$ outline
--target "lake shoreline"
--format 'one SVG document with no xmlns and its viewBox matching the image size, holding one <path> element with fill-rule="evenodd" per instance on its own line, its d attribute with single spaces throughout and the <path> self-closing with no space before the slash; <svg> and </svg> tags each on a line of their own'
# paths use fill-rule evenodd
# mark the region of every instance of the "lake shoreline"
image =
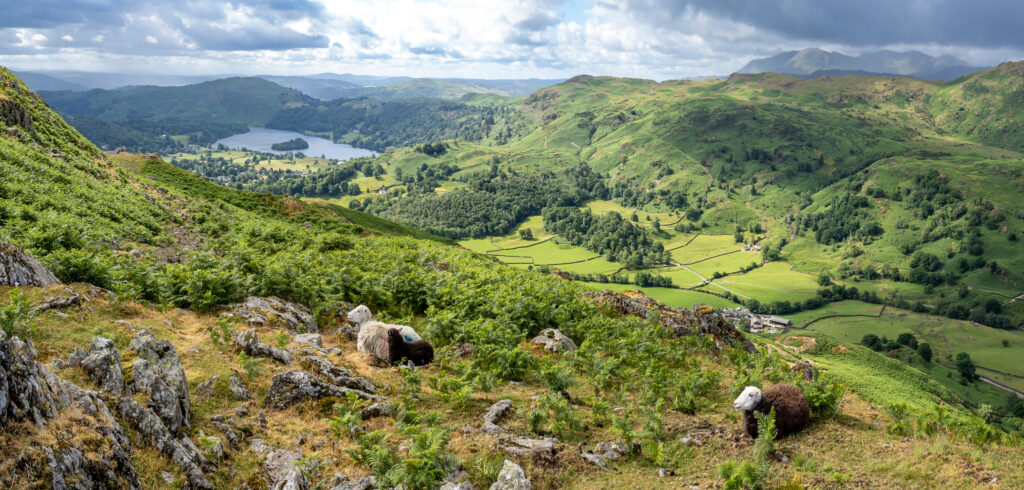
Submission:
<svg viewBox="0 0 1024 490">
<path fill-rule="evenodd" d="M 222 145 L 234 150 L 244 150 L 282 155 L 299 152 L 311 157 L 322 157 L 342 161 L 362 157 L 372 157 L 378 154 L 374 151 L 355 147 L 344 143 L 337 143 L 322 137 L 292 131 L 272 129 L 261 127 L 250 127 L 248 132 L 234 135 L 216 141 L 210 146 L 216 148 Z M 271 145 L 297 138 L 301 138 L 308 142 L 309 147 L 305 150 L 293 151 L 279 151 L 273 150 Z"/>
</svg>

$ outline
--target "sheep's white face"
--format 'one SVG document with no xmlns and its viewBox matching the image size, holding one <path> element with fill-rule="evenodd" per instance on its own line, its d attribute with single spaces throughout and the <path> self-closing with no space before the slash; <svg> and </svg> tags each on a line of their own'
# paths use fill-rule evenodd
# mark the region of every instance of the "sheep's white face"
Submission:
<svg viewBox="0 0 1024 490">
<path fill-rule="evenodd" d="M 347 317 L 350 323 L 357 325 L 361 325 L 366 322 L 372 319 L 373 315 L 368 307 L 364 305 L 359 305 L 347 314 Z"/>
<path fill-rule="evenodd" d="M 753 410 L 761 400 L 762 396 L 761 390 L 753 386 L 747 386 L 734 402 L 734 409 L 744 411 L 748 410 Z"/>
</svg>

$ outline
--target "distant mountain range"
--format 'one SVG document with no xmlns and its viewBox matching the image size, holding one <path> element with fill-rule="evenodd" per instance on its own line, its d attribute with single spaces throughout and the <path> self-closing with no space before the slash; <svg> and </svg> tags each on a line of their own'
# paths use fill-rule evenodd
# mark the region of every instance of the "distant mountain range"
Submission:
<svg viewBox="0 0 1024 490">
<path fill-rule="evenodd" d="M 370 98 L 384 101 L 398 99 L 424 97 L 455 99 L 471 93 L 492 94 L 516 97 L 529 95 L 538 89 L 560 83 L 562 79 L 495 79 L 421 78 L 323 73 L 305 76 L 259 75 L 255 77 L 264 79 L 324 101 L 342 98 Z M 197 76 L 150 74 L 134 74 L 64 71 L 30 72 L 17 70 L 16 75 L 35 91 L 84 91 L 92 89 L 112 90 L 130 86 L 178 86 L 189 85 L 232 77 L 231 75 L 203 75 Z"/>
<path fill-rule="evenodd" d="M 917 51 L 901 52 L 885 50 L 862 54 L 855 57 L 836 52 L 830 52 L 815 48 L 809 48 L 801 50 L 784 52 L 767 58 L 753 60 L 740 69 L 736 73 L 754 73 L 771 72 L 801 76 L 803 78 L 814 78 L 821 75 L 842 75 L 849 74 L 872 75 L 893 75 L 910 76 L 921 79 L 930 80 L 939 79 L 949 81 L 985 68 L 971 65 L 964 61 L 949 55 L 934 57 Z"/>
</svg>

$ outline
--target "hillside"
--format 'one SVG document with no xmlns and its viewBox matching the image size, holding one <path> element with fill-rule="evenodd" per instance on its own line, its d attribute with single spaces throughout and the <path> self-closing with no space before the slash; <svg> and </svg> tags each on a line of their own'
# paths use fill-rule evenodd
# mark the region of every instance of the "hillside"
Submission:
<svg viewBox="0 0 1024 490">
<path fill-rule="evenodd" d="M 54 109 L 63 114 L 88 116 L 107 121 L 158 120 L 199 121 L 226 124 L 242 124 L 254 126 L 263 126 L 278 112 L 287 107 L 299 107 L 316 101 L 300 92 L 259 78 L 249 77 L 237 77 L 217 80 L 190 85 L 166 87 L 150 86 L 133 86 L 110 90 L 95 89 L 83 92 L 45 92 L 41 94 Z"/>
<path fill-rule="evenodd" d="M 886 74 L 911 76 L 925 80 L 939 79 L 949 81 L 978 70 L 964 61 L 948 55 L 933 57 L 917 51 L 899 52 L 886 50 L 864 53 L 855 57 L 836 52 L 830 52 L 815 48 L 807 48 L 802 50 L 784 52 L 767 58 L 752 60 L 736 72 L 746 74 L 769 72 L 796 75 L 808 75 L 817 72 L 840 71 L 859 71 L 868 74 Z"/>
<path fill-rule="evenodd" d="M 624 486 L 839 484 L 891 487 L 928 485 L 938 473 L 947 485 L 965 487 L 996 481 L 1011 486 L 1023 485 L 1018 434 L 1004 433 L 956 405 L 956 397 L 940 386 L 924 386 L 911 369 L 889 362 L 887 376 L 869 384 L 861 371 L 850 371 L 840 348 L 807 353 L 839 356 L 817 366 L 809 380 L 786 364 L 796 359 L 771 347 L 756 351 L 711 308 L 670 309 L 635 294 L 586 296 L 580 284 L 506 266 L 442 242 L 392 235 L 404 229 L 353 211 L 223 188 L 146 156 L 106 156 L 68 126 L 9 73 L 1 70 L 0 167 L 0 241 L 21 247 L 69 285 L 5 287 L 0 342 L 4 401 L 0 414 L 5 486 L 58 486 L 71 477 L 138 487 L 268 487 L 278 483 L 304 489 L 336 473 L 357 479 L 373 474 L 379 487 L 435 488 L 448 475 L 486 487 L 517 462 L 536 487 L 596 488 Z M 807 393 L 816 414 L 810 429 L 776 443 L 765 437 L 752 446 L 729 403 L 745 384 L 796 383 Z M 415 326 L 438 350 L 437 362 L 425 367 L 374 369 L 346 334 L 346 311 L 359 302 L 370 306 L 382 319 Z M 577 350 L 549 352 L 527 340 L 546 328 L 556 328 L 576 342 Z M 289 302 L 263 320 L 236 306 L 224 317 L 221 306 L 246 300 L 250 308 L 266 308 L 250 298 L 272 296 Z M 306 396 L 288 391 L 289 382 L 316 386 Z M 882 357 L 853 346 L 856 357 L 885 363 Z M 502 400 L 488 424 L 478 430 L 484 411 Z M 599 460 L 590 448 L 613 441 Z M 840 386 L 856 380 L 864 389 L 855 393 Z M 878 386 L 898 387 L 899 398 Z M 389 405 L 370 407 L 381 396 Z"/>
</svg>

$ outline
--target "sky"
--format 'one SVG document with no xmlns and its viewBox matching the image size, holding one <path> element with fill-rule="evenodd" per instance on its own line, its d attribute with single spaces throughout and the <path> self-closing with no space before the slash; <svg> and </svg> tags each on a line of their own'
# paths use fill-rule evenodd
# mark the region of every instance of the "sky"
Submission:
<svg viewBox="0 0 1024 490">
<path fill-rule="evenodd" d="M 579 74 L 626 76 L 660 80 L 732 73 L 752 59 L 811 46 L 852 55 L 880 49 L 917 50 L 933 55 L 949 54 L 981 67 L 1024 58 L 1024 5 L 1021 0 L 560 0 L 137 0 L 0 0 L 0 65 L 23 70 L 73 70 L 141 73 L 306 75 L 323 72 L 434 77 L 497 78 L 563 78 Z"/>
</svg>

